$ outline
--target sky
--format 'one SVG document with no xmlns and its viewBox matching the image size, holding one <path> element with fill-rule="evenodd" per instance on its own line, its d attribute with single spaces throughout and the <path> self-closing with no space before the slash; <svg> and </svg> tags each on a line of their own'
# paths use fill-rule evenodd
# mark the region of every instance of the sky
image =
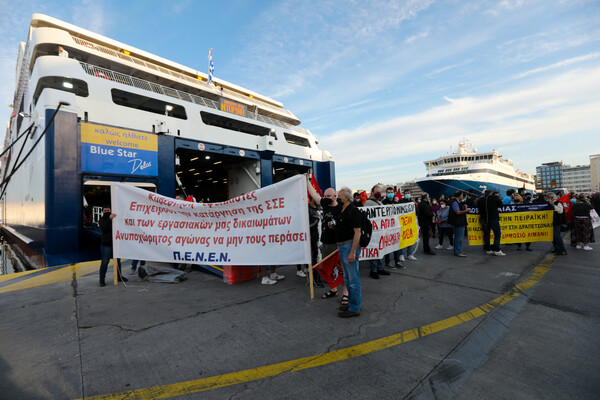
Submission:
<svg viewBox="0 0 600 400">
<path fill-rule="evenodd" d="M 25 41 L 32 12 L 43 13 L 206 73 L 208 48 L 212 48 L 216 77 L 278 100 L 298 117 L 336 161 L 336 185 L 365 190 L 379 182 L 394 184 L 425 176 L 427 170 L 423 162 L 446 154 L 465 137 L 481 152 L 495 150 L 512 160 L 520 171 L 535 174 L 535 167 L 545 162 L 560 161 L 570 165 L 589 164 L 589 154 L 600 154 L 600 0 L 431 0 L 373 1 L 286 0 L 170 1 L 14 1 L 0 0 L 0 104 L 6 104 L 5 115 L 8 122 L 14 90 L 14 73 L 19 41 Z"/>
</svg>

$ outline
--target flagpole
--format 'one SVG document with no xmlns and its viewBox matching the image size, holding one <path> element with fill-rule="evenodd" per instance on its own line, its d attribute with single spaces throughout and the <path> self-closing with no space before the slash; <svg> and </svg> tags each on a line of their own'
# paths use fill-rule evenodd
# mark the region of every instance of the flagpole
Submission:
<svg viewBox="0 0 600 400">
<path fill-rule="evenodd" d="M 310 291 L 310 296 L 312 301 L 314 298 L 314 292 L 313 273 L 313 268 L 312 264 L 309 264 L 309 269 L 308 267 L 309 273 Z"/>
</svg>

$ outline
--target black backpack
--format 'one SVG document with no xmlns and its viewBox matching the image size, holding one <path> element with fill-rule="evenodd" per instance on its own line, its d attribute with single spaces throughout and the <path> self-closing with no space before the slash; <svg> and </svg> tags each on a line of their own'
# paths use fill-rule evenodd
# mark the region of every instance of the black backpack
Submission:
<svg viewBox="0 0 600 400">
<path fill-rule="evenodd" d="M 372 231 L 372 224 L 370 220 L 364 212 L 360 212 L 361 216 L 361 232 L 360 239 L 359 243 L 361 247 L 367 247 L 371 241 Z"/>
</svg>

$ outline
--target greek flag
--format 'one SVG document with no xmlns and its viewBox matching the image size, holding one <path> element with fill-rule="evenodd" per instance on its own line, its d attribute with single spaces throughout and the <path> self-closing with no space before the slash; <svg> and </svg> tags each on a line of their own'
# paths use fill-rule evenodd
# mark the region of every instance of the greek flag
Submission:
<svg viewBox="0 0 600 400">
<path fill-rule="evenodd" d="M 212 47 L 209 51 L 208 60 L 208 83 L 212 85 L 214 69 L 214 65 L 212 57 L 212 49 L 213 51 Z"/>
</svg>

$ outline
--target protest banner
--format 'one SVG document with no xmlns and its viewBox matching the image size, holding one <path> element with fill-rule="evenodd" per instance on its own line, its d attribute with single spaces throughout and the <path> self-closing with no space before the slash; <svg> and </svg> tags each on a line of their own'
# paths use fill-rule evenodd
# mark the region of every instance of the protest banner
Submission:
<svg viewBox="0 0 600 400">
<path fill-rule="evenodd" d="M 600 226 L 600 218 L 596 211 L 593 208 L 590 212 L 590 217 L 592 221 L 592 223 L 593 229 L 594 229 Z"/>
<path fill-rule="evenodd" d="M 544 203 L 540 204 L 533 204 L 516 204 L 506 205 L 499 209 L 500 221 L 499 219 L 502 235 L 500 244 L 515 243 L 553 241 L 553 212 L 548 204 Z M 483 233 L 478 208 L 472 208 L 467 215 L 469 245 L 483 245 Z M 492 231 L 490 234 L 490 244 L 494 239 L 494 235 Z"/>
<path fill-rule="evenodd" d="M 365 214 L 372 221 L 373 231 L 369 245 L 361 250 L 360 260 L 381 259 L 384 255 L 416 243 L 418 235 L 418 230 L 416 218 L 416 207 L 414 202 L 389 205 L 362 207 L 358 209 Z"/>
<path fill-rule="evenodd" d="M 221 265 L 266 265 L 311 264 L 308 212 L 306 202 L 306 178 L 301 174 L 282 181 L 220 203 L 195 203 L 174 199 L 120 183 L 113 183 L 111 192 L 113 211 L 117 216 L 113 221 L 113 257 L 167 262 Z"/>
</svg>

